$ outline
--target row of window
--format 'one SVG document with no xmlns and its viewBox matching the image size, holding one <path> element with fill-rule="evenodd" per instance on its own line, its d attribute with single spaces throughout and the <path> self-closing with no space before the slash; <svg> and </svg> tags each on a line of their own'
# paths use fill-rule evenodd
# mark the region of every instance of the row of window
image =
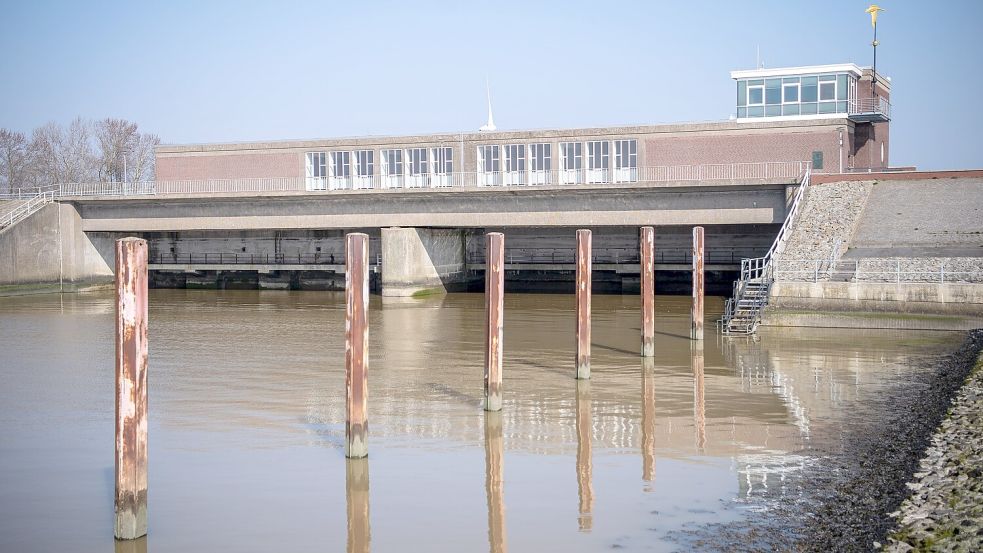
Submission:
<svg viewBox="0 0 983 553">
<path fill-rule="evenodd" d="M 454 171 L 453 148 L 442 146 L 429 148 L 384 149 L 379 151 L 381 164 L 376 172 L 376 150 L 313 152 L 306 153 L 306 174 L 313 188 L 321 188 L 317 181 L 328 180 L 331 187 L 371 188 L 374 176 L 381 175 L 385 187 L 449 185 Z M 535 143 L 531 144 L 477 145 L 477 170 L 480 184 L 544 184 L 552 182 L 553 160 L 552 143 Z M 608 141 L 564 142 L 559 143 L 559 169 L 565 172 L 593 172 L 587 182 L 608 182 L 612 147 L 614 152 L 613 166 L 617 173 L 618 180 L 637 180 L 637 141 L 632 139 Z M 570 182 L 583 182 L 581 177 L 572 176 Z M 527 178 L 527 171 L 533 174 Z"/>
<path fill-rule="evenodd" d="M 828 113 L 846 113 L 848 109 L 848 101 L 856 97 L 856 77 L 845 73 L 762 79 L 738 79 L 738 99 L 737 106 L 739 118 L 750 117 L 823 114 Z"/>
</svg>

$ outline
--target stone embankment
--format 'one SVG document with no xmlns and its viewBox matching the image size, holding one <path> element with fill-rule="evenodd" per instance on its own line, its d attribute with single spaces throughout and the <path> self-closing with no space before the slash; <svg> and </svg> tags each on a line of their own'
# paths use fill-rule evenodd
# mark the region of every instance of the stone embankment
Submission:
<svg viewBox="0 0 983 553">
<path fill-rule="evenodd" d="M 914 477 L 914 481 L 906 484 L 913 493 L 892 516 L 898 521 L 883 550 L 894 553 L 917 551 L 983 551 L 983 353 L 981 353 L 972 371 L 959 391 L 947 415 L 935 433 Z M 983 340 L 983 332 L 977 330 L 971 338 L 978 346 Z"/>
<path fill-rule="evenodd" d="M 873 181 L 856 181 L 829 183 L 811 186 L 806 190 L 804 201 L 784 250 L 778 258 L 785 260 L 826 260 L 837 257 L 845 248 L 856 229 L 868 197 L 874 185 Z M 836 244 L 840 245 L 837 252 L 832 252 Z"/>
</svg>

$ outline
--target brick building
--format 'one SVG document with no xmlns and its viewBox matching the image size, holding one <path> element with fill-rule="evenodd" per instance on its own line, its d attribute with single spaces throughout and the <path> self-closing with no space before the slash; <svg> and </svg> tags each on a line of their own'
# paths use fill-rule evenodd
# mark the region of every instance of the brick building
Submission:
<svg viewBox="0 0 983 553">
<path fill-rule="evenodd" d="M 158 146 L 156 153 L 157 181 L 186 181 L 240 179 L 289 179 L 309 190 L 498 185 L 536 185 L 623 182 L 672 179 L 672 175 L 697 165 L 705 173 L 728 171 L 736 178 L 757 176 L 741 174 L 743 164 L 775 163 L 779 172 L 808 161 L 816 172 L 830 173 L 886 169 L 889 160 L 890 80 L 853 64 L 734 71 L 730 74 L 737 84 L 736 116 L 727 121 L 596 128 L 472 132 L 389 137 L 371 137 L 238 143 Z"/>
</svg>

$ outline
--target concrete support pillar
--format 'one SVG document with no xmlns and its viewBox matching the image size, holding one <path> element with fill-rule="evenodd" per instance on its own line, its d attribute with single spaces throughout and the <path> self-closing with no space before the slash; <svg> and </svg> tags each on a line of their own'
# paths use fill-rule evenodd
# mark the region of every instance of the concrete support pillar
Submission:
<svg viewBox="0 0 983 553">
<path fill-rule="evenodd" d="M 577 310 L 576 333 L 576 379 L 590 379 L 591 318 L 592 237 L 591 230 L 577 230 L 576 271 L 576 298 Z"/>
<path fill-rule="evenodd" d="M 698 226 L 693 228 L 692 271 L 693 286 L 691 316 L 691 339 L 696 340 L 703 340 L 704 336 L 704 228 Z"/>
<path fill-rule="evenodd" d="M 484 386 L 486 411 L 499 411 L 502 407 L 502 369 L 504 304 L 504 235 L 500 233 L 487 233 L 486 241 L 485 302 L 486 306 L 485 351 L 485 377 Z"/>
<path fill-rule="evenodd" d="M 383 296 L 415 296 L 447 292 L 449 288 L 466 283 L 466 235 L 462 230 L 395 227 L 381 229 L 382 268 L 381 291 Z"/>
<path fill-rule="evenodd" d="M 490 551 L 494 553 L 503 553 L 507 551 L 507 538 L 505 516 L 503 469 L 504 452 L 501 413 L 495 412 L 485 413 L 485 428 L 486 496 L 488 515 L 488 532 Z"/>
<path fill-rule="evenodd" d="M 126 238 L 116 241 L 116 366 L 115 405 L 116 423 L 115 427 L 116 449 L 115 472 L 115 538 L 130 540 L 146 535 L 147 531 L 147 376 L 148 354 L 147 329 L 148 307 L 148 247 L 146 241 L 138 238 Z"/>
<path fill-rule="evenodd" d="M 641 295 L 641 357 L 653 357 L 655 352 L 654 336 L 655 332 L 654 275 L 655 241 L 654 228 L 649 226 L 640 228 L 640 267 L 641 275 L 640 279 Z"/>
<path fill-rule="evenodd" d="M 346 234 L 346 305 L 345 338 L 346 342 L 345 355 L 346 381 L 346 456 L 350 458 L 361 458 L 367 456 L 367 436 L 368 432 L 367 411 L 367 395 L 368 349 L 369 329 L 367 320 L 369 295 L 368 260 L 368 235 L 360 233 Z"/>
</svg>

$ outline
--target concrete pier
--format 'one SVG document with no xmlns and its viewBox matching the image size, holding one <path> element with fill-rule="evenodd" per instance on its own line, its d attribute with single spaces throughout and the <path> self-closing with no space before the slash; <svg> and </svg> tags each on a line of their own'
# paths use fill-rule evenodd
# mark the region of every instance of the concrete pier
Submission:
<svg viewBox="0 0 983 553">
<path fill-rule="evenodd" d="M 138 538 L 147 533 L 147 376 L 148 354 L 147 331 L 148 305 L 148 276 L 147 272 L 148 250 L 146 241 L 135 238 L 126 238 L 116 241 L 116 378 L 115 395 L 116 399 L 115 538 L 128 540 Z"/>
<path fill-rule="evenodd" d="M 447 292 L 448 288 L 466 281 L 466 235 L 463 230 L 402 227 L 382 228 L 381 234 L 382 268 L 381 288 L 383 296 L 415 296 Z"/>
<path fill-rule="evenodd" d="M 576 301 L 577 311 L 576 334 L 576 379 L 590 379 L 591 319 L 591 287 L 592 257 L 591 230 L 577 230 L 576 271 Z"/>
</svg>

